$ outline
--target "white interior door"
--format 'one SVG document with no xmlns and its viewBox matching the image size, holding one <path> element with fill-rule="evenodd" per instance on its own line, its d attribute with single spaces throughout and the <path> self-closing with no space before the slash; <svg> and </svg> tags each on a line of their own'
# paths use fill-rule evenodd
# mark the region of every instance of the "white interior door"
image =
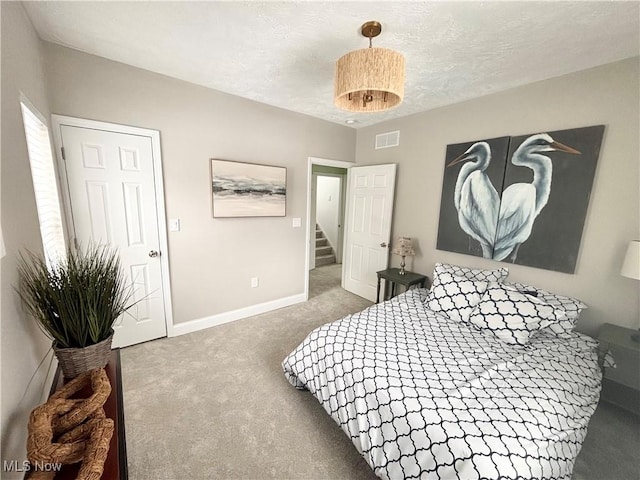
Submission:
<svg viewBox="0 0 640 480">
<path fill-rule="evenodd" d="M 160 257 L 163 253 L 160 241 L 159 212 L 156 193 L 157 179 L 154 173 L 154 152 L 151 136 L 140 135 L 60 124 L 57 138 L 63 148 L 63 161 L 68 187 L 68 198 L 72 223 L 70 232 L 83 246 L 90 242 L 110 245 L 117 248 L 125 274 L 133 286 L 135 298 L 143 300 L 116 321 L 113 345 L 118 348 L 166 336 L 166 315 L 164 297 L 163 274 Z"/>
<path fill-rule="evenodd" d="M 343 287 L 349 291 L 372 301 L 376 301 L 377 281 L 376 272 L 387 268 L 388 263 L 395 184 L 396 164 L 386 164 L 384 165 L 351 167 L 348 172 L 346 239 L 343 272 Z"/>
</svg>

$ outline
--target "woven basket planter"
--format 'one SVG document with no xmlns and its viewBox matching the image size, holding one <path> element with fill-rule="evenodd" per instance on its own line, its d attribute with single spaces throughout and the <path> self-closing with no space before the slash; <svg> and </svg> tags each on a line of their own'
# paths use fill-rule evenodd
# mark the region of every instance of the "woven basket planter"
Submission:
<svg viewBox="0 0 640 480">
<path fill-rule="evenodd" d="M 57 357 L 65 378 L 72 378 L 96 368 L 101 368 L 105 367 L 109 360 L 113 336 L 113 330 L 111 335 L 106 339 L 96 344 L 81 348 L 58 348 L 54 342 L 53 347 L 56 357 Z"/>
</svg>

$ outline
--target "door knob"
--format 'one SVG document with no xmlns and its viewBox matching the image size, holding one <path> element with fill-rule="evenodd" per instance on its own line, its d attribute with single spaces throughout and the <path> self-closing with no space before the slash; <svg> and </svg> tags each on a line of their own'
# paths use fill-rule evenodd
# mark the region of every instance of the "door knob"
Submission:
<svg viewBox="0 0 640 480">
<path fill-rule="evenodd" d="M 386 242 L 385 242 L 383 242 L 379 245 L 384 248 L 389 246 L 387 244 Z"/>
<path fill-rule="evenodd" d="M 148 252 L 149 257 L 154 258 L 159 256 L 159 252 L 155 250 L 152 250 Z"/>
</svg>

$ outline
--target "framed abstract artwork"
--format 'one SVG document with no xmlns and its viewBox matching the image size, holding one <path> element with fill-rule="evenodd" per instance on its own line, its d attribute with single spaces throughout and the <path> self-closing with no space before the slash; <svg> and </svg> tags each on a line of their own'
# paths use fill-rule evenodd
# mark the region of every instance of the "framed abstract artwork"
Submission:
<svg viewBox="0 0 640 480">
<path fill-rule="evenodd" d="M 214 218 L 245 217 L 278 217 L 286 215 L 286 168 L 215 159 L 211 159 L 212 208 Z"/>
<path fill-rule="evenodd" d="M 463 143 L 447 146 L 437 245 L 437 249 L 479 256 L 507 262 L 569 273 L 575 271 L 582 234 L 604 131 L 604 125 L 594 126 Z"/>
</svg>

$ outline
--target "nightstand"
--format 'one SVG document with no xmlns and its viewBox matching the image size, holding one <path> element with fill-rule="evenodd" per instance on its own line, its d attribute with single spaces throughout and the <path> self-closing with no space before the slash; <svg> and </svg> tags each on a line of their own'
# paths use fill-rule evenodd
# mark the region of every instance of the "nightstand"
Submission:
<svg viewBox="0 0 640 480">
<path fill-rule="evenodd" d="M 609 350 L 616 364 L 616 368 L 604 368 L 603 385 L 601 398 L 640 415 L 640 342 L 633 340 L 631 335 L 638 334 L 637 330 L 610 324 L 603 324 L 599 330 L 598 339 L 600 343 L 600 349 L 602 356 Z"/>
<path fill-rule="evenodd" d="M 377 272 L 377 290 L 376 303 L 379 303 L 381 280 L 385 279 L 385 287 L 383 295 L 383 301 L 396 295 L 396 287 L 398 284 L 404 286 L 407 290 L 412 286 L 418 285 L 422 287 L 426 286 L 427 277 L 423 275 L 412 272 L 406 271 L 404 275 L 400 275 L 400 268 L 391 268 Z M 391 294 L 389 297 L 389 290 L 391 290 Z"/>
</svg>

